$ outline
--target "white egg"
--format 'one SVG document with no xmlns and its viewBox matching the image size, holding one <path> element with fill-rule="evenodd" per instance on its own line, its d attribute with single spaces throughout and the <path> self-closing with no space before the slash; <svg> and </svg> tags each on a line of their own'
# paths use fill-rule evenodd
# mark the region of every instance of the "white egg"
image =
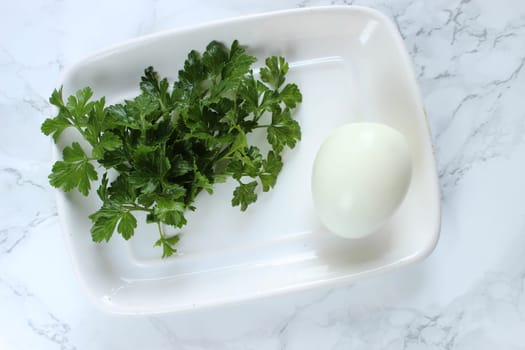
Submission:
<svg viewBox="0 0 525 350">
<path fill-rule="evenodd" d="M 411 180 L 412 166 L 411 152 L 406 139 L 400 132 L 386 125 L 374 123 L 351 123 L 336 129 L 321 145 L 314 162 L 312 177 L 312 191 L 315 209 L 321 221 L 329 231 L 346 238 L 359 238 L 376 231 L 385 224 L 401 204 L 407 192 Z"/>
</svg>

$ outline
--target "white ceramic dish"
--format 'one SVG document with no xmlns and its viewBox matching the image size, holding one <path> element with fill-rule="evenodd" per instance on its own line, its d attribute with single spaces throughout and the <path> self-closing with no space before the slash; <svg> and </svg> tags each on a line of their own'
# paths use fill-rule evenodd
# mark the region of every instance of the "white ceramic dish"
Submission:
<svg viewBox="0 0 525 350">
<path fill-rule="evenodd" d="M 289 80 L 298 83 L 305 99 L 297 113 L 303 132 L 303 139 L 296 149 L 287 153 L 284 167 L 275 189 L 260 196 L 259 201 L 244 213 L 230 206 L 232 188 L 227 184 L 220 185 L 213 196 L 202 195 L 197 202 L 198 211 L 191 214 L 179 247 L 180 255 L 166 260 L 160 260 L 160 249 L 151 247 L 157 236 L 156 227 L 142 224 L 128 243 L 116 235 L 109 244 L 92 244 L 88 215 L 98 207 L 97 197 L 92 194 L 87 200 L 77 193 L 58 193 L 58 208 L 74 265 L 89 295 L 102 309 L 118 314 L 149 314 L 195 309 L 311 288 L 350 282 L 422 259 L 432 251 L 437 241 L 440 221 L 437 176 L 428 126 L 410 60 L 396 27 L 388 18 L 374 10 L 358 7 L 328 7 L 293 10 L 245 17 L 160 33 L 137 39 L 102 52 L 80 62 L 65 73 L 62 82 L 65 95 L 87 85 L 92 87 L 98 96 L 105 95 L 109 102 L 116 102 L 137 92 L 138 81 L 144 68 L 152 64 L 163 75 L 174 79 L 188 51 L 192 49 L 203 50 L 208 42 L 214 39 L 230 43 L 234 38 L 249 46 L 249 52 L 261 60 L 270 55 L 284 55 L 291 64 Z M 310 190 L 310 178 L 313 159 L 321 142 L 335 127 L 354 121 L 374 121 L 388 124 L 405 134 L 414 153 L 414 172 L 408 195 L 397 213 L 381 231 L 361 240 L 344 240 L 324 231 L 314 213 Z M 66 133 L 54 153 L 57 157 L 61 147 L 76 136 Z"/>
</svg>

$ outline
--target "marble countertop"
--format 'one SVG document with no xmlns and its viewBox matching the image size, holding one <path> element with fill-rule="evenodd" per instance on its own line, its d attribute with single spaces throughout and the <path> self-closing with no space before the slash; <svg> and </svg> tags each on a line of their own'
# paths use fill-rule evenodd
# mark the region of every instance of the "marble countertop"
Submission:
<svg viewBox="0 0 525 350">
<path fill-rule="evenodd" d="M 93 1 L 75 2 L 46 0 L 38 1 L 2 1 L 0 5 L 0 217 L 0 349 L 287 349 L 525 349 L 525 206 L 521 201 L 525 196 L 525 2 L 518 0 L 496 1 L 474 0 L 398 0 L 326 1 L 322 0 L 214 1 Z M 442 234 L 435 252 L 423 262 L 346 287 L 316 290 L 198 312 L 150 317 L 122 317 L 103 314 L 87 300 L 73 272 L 59 226 L 53 192 L 46 180 L 51 165 L 49 140 L 40 134 L 39 124 L 53 112 L 46 101 L 63 68 L 95 50 L 141 35 L 216 19 L 280 9 L 324 5 L 348 5 L 352 4 L 374 7 L 396 20 L 415 65 L 431 126 L 438 165 L 442 198 Z"/>
</svg>

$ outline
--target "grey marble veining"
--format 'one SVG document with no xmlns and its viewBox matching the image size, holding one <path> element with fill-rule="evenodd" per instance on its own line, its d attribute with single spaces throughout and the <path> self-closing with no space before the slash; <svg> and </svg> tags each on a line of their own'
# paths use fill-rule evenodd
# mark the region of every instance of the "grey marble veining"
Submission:
<svg viewBox="0 0 525 350">
<path fill-rule="evenodd" d="M 221 1 L 111 1 L 72 2 L 47 0 L 27 2 L 4 1 L 0 5 L 0 215 L 0 349 L 321 349 L 466 349 L 525 349 L 525 178 L 525 2 L 518 0 L 495 1 L 469 0 L 324 1 L 320 0 Z M 265 11 L 318 5 L 361 5 L 376 8 L 395 20 L 402 34 L 416 70 L 433 135 L 439 172 L 443 206 L 441 239 L 434 253 L 424 262 L 350 286 L 313 291 L 181 315 L 124 318 L 102 314 L 90 304 L 75 277 L 61 235 L 53 194 L 46 177 L 51 165 L 49 140 L 40 134 L 39 125 L 52 111 L 46 100 L 63 69 L 90 52 L 121 41 L 155 31 L 222 18 Z"/>
</svg>

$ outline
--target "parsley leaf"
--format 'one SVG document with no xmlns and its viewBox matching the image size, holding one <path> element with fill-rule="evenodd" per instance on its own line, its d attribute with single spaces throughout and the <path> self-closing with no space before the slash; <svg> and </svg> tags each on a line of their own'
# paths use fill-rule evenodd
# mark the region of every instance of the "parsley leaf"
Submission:
<svg viewBox="0 0 525 350">
<path fill-rule="evenodd" d="M 185 208 L 184 204 L 181 202 L 171 200 L 163 198 L 159 198 L 155 209 L 153 213 L 161 222 L 170 225 L 177 227 L 181 227 L 186 224 L 186 220 L 184 216 Z"/>
<path fill-rule="evenodd" d="M 239 181 L 239 186 L 235 189 L 233 193 L 233 197 L 231 202 L 233 206 L 241 206 L 241 211 L 245 211 L 248 207 L 249 204 L 254 203 L 257 199 L 257 195 L 255 192 L 257 185 L 257 181 L 252 181 L 246 184 Z"/>
<path fill-rule="evenodd" d="M 93 222 L 93 225 L 91 229 L 92 238 L 95 242 L 108 241 L 112 236 L 116 228 L 118 233 L 120 233 L 124 239 L 128 240 L 133 236 L 135 228 L 137 227 L 137 221 L 134 215 L 130 211 L 129 209 L 121 205 L 119 206 L 113 203 L 109 204 L 107 201 L 104 206 L 90 216 L 90 218 Z"/>
<path fill-rule="evenodd" d="M 117 231 L 127 240 L 133 236 L 135 228 L 137 227 L 137 221 L 135 217 L 128 211 L 123 211 L 120 216 L 120 220 L 117 229 Z"/>
<path fill-rule="evenodd" d="M 267 159 L 264 160 L 262 164 L 263 171 L 259 175 L 263 187 L 263 191 L 266 192 L 275 186 L 276 181 L 279 174 L 282 168 L 283 164 L 281 156 L 276 154 L 274 151 L 269 151 L 268 154 Z"/>
<path fill-rule="evenodd" d="M 290 111 L 287 107 L 284 111 L 276 110 L 272 115 L 272 122 L 268 129 L 267 139 L 268 141 L 276 152 L 280 153 L 286 145 L 291 148 L 294 148 L 296 144 L 301 138 L 301 132 L 299 124 L 296 120 L 292 119 Z"/>
<path fill-rule="evenodd" d="M 296 84 L 287 84 L 283 89 L 280 94 L 280 97 L 286 106 L 287 107 L 292 109 L 296 107 L 298 103 L 302 102 L 302 94 L 301 94 L 299 89 Z"/>
<path fill-rule="evenodd" d="M 110 240 L 115 230 L 117 224 L 119 220 L 119 212 L 115 210 L 111 209 L 102 208 L 88 217 L 92 220 L 93 224 L 91 229 L 91 233 L 93 241 L 97 242 L 106 241 L 106 242 Z"/>
<path fill-rule="evenodd" d="M 178 235 L 170 237 L 161 236 L 161 238 L 155 242 L 154 246 L 161 246 L 163 250 L 162 258 L 166 258 L 172 255 L 177 251 L 174 247 L 178 242 L 179 242 L 180 238 Z"/>
<path fill-rule="evenodd" d="M 260 71 L 261 79 L 266 83 L 277 89 L 285 82 L 285 75 L 287 74 L 289 67 L 284 58 L 285 57 L 279 57 L 273 56 L 266 59 L 266 66 L 261 68 Z"/>
<path fill-rule="evenodd" d="M 93 165 L 91 164 L 89 159 L 85 154 L 78 142 L 74 142 L 71 146 L 66 147 L 63 151 L 63 161 L 57 161 L 53 166 L 51 174 L 49 176 L 50 184 L 55 187 L 59 187 L 67 192 L 75 188 L 85 196 L 87 196 L 91 187 L 91 180 L 97 180 L 98 176 Z"/>
<path fill-rule="evenodd" d="M 122 144 L 122 140 L 116 135 L 112 131 L 104 132 L 100 138 L 99 142 L 93 149 L 92 153 L 95 158 L 99 159 L 103 157 L 105 151 L 114 151 L 118 149 Z"/>
<path fill-rule="evenodd" d="M 47 136 L 52 135 L 55 142 L 56 142 L 64 130 L 72 125 L 70 121 L 66 118 L 60 114 L 54 118 L 49 118 L 45 120 L 41 127 L 41 131 Z"/>
<path fill-rule="evenodd" d="M 169 110 L 172 104 L 171 94 L 169 92 L 169 83 L 167 79 L 159 79 L 158 73 L 151 66 L 145 69 L 144 75 L 141 79 L 140 88 L 144 94 L 150 95 L 156 98 L 163 111 L 164 110 Z"/>
</svg>

